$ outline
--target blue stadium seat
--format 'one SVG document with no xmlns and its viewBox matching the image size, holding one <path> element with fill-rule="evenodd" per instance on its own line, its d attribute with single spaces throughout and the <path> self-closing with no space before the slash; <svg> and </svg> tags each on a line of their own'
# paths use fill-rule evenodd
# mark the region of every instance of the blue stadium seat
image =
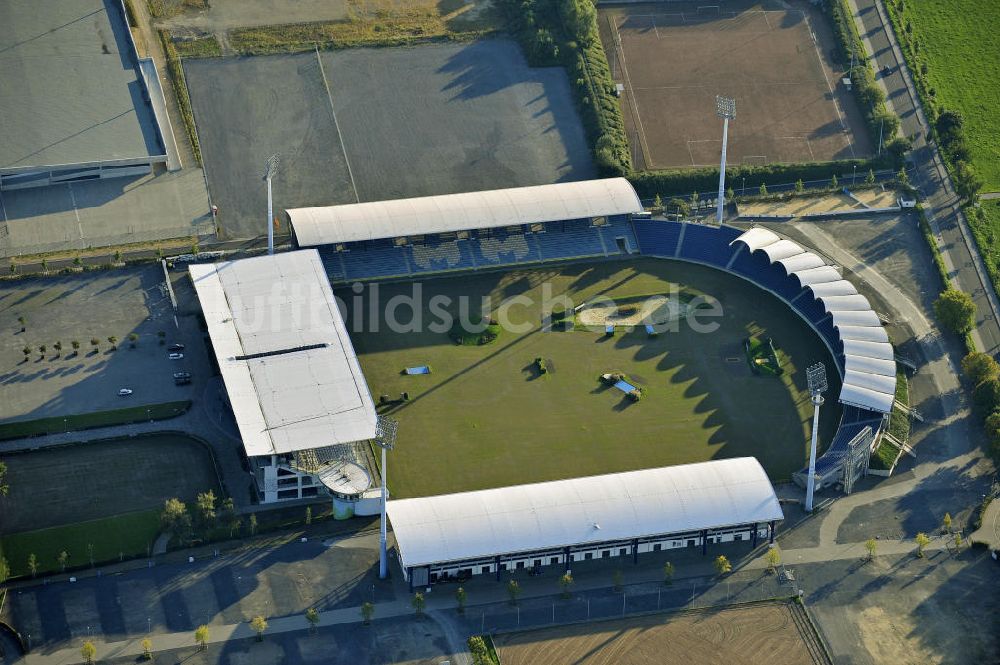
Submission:
<svg viewBox="0 0 1000 665">
<path fill-rule="evenodd" d="M 649 256 L 670 257 L 674 256 L 677 248 L 677 244 L 680 237 L 682 225 L 677 222 L 658 220 L 633 220 L 633 226 L 638 247 L 641 253 Z"/>
<path fill-rule="evenodd" d="M 729 242 L 737 236 L 727 232 L 735 229 L 720 228 L 696 224 L 687 224 L 681 248 L 681 257 L 686 259 L 724 268 L 728 263 L 736 249 L 729 246 Z"/>
</svg>

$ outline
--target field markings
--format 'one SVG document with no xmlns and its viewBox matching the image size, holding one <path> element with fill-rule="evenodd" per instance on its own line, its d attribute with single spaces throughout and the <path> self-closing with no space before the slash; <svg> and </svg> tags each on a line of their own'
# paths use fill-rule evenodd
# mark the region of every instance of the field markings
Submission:
<svg viewBox="0 0 1000 665">
<path fill-rule="evenodd" d="M 353 190 L 356 198 L 356 202 L 360 203 L 360 198 L 356 186 L 355 180 L 346 150 L 346 148 L 336 115 L 332 97 L 332 93 L 327 79 L 325 73 L 318 46 L 315 46 L 315 52 L 319 68 L 328 99 L 333 120 L 347 168 Z"/>
<path fill-rule="evenodd" d="M 68 192 L 69 192 L 74 213 L 78 226 L 79 237 L 82 240 L 84 236 L 83 233 L 81 220 L 74 191 L 73 190 L 72 183 L 67 183 Z"/>
<path fill-rule="evenodd" d="M 623 78 L 629 90 L 631 101 L 630 105 L 639 131 L 639 135 L 643 160 L 647 165 L 651 163 L 649 156 L 650 153 L 644 128 L 639 111 L 638 102 L 628 72 L 624 49 L 618 29 L 616 21 L 609 14 L 608 22 L 612 32 L 612 37 L 620 60 Z"/>
<path fill-rule="evenodd" d="M 850 132 L 837 98 L 836 92 L 827 74 L 823 61 L 819 45 L 814 31 L 808 16 L 802 16 L 813 39 L 813 44 L 819 66 L 831 96 L 839 121 L 848 141 L 848 145 L 851 152 L 852 158 L 856 158 L 856 154 Z"/>
</svg>

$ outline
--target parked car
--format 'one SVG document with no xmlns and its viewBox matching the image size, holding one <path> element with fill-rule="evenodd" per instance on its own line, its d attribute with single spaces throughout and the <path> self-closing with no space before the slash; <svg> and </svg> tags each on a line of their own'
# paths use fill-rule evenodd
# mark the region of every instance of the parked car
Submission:
<svg viewBox="0 0 1000 665">
<path fill-rule="evenodd" d="M 133 394 L 132 390 L 127 388 L 123 388 L 118 391 L 118 395 L 124 397 Z"/>
<path fill-rule="evenodd" d="M 171 360 L 180 360 L 184 358 L 184 355 L 181 353 L 170 353 L 168 357 Z"/>
<path fill-rule="evenodd" d="M 168 349 L 171 352 L 179 352 L 185 350 L 185 345 L 180 343 L 174 343 L 169 346 Z"/>
<path fill-rule="evenodd" d="M 178 372 L 173 373 L 173 379 L 190 379 L 192 375 L 189 372 L 184 371 Z"/>
</svg>

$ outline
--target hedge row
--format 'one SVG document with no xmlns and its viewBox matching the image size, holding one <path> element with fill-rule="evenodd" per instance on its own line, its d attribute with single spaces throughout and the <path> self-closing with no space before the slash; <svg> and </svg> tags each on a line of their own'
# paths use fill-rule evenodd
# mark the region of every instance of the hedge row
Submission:
<svg viewBox="0 0 1000 665">
<path fill-rule="evenodd" d="M 887 0 L 885 6 L 916 88 L 932 134 L 936 136 L 954 182 L 957 193 L 970 202 L 975 200 L 983 185 L 971 164 L 971 158 L 964 127 L 964 120 L 960 112 L 944 108 L 936 103 L 936 89 L 930 85 L 928 78 L 928 63 L 920 57 L 920 42 L 913 34 L 912 25 L 908 20 L 904 20 L 905 0 Z"/>
<path fill-rule="evenodd" d="M 727 182 L 730 187 L 742 186 L 744 178 L 748 188 L 758 189 L 761 185 L 773 186 L 799 181 L 831 180 L 835 176 L 843 180 L 856 171 L 860 174 L 867 174 L 869 170 L 880 170 L 894 165 L 891 155 L 882 158 L 789 164 L 778 163 L 760 166 L 749 165 L 727 168 Z M 678 195 L 688 196 L 692 192 L 714 192 L 718 185 L 719 170 L 710 168 L 642 172 L 634 173 L 628 177 L 641 198 L 666 197 Z"/>
<path fill-rule="evenodd" d="M 583 124 L 593 151 L 594 160 L 601 175 L 623 175 L 632 171 L 631 156 L 620 105 L 615 94 L 615 86 L 599 35 L 596 8 L 592 0 L 501 0 L 500 4 L 512 32 L 516 35 L 531 66 L 564 65 L 571 81 Z"/>
<path fill-rule="evenodd" d="M 867 53 L 846 0 L 831 0 L 825 4 L 825 9 L 833 27 L 838 44 L 839 55 L 843 64 L 849 65 L 853 62 L 855 66 L 849 71 L 853 89 L 861 107 L 872 139 L 876 141 L 882 135 L 884 144 L 892 140 L 900 126 L 899 118 L 886 107 L 885 95 L 876 82 L 874 73 L 867 63 Z"/>
</svg>

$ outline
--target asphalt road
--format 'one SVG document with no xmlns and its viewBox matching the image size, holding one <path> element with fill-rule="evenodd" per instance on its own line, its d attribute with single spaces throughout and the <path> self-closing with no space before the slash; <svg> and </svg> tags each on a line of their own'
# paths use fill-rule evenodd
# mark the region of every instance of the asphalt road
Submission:
<svg viewBox="0 0 1000 665">
<path fill-rule="evenodd" d="M 926 141 L 928 127 L 910 80 L 890 27 L 884 23 L 885 14 L 876 4 L 877 0 L 853 0 L 863 27 L 862 35 L 873 55 L 873 65 L 886 91 L 889 102 L 901 119 L 903 134 L 915 137 L 911 157 L 910 179 L 921 192 L 947 265 L 957 286 L 973 296 L 978 310 L 976 329 L 983 350 L 995 354 L 1000 350 L 1000 324 L 997 319 L 997 300 L 961 210 L 961 202 L 952 187 L 936 146 Z M 884 77 L 880 71 L 887 65 L 892 72 Z"/>
</svg>

